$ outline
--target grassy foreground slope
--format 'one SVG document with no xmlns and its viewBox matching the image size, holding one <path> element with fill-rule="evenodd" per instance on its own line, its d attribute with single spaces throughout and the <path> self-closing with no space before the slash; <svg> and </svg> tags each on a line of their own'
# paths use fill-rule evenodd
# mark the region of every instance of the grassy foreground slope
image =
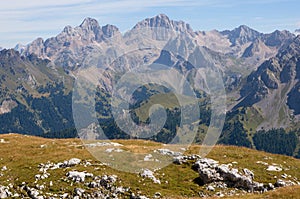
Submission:
<svg viewBox="0 0 300 199">
<path fill-rule="evenodd" d="M 152 197 L 156 192 L 160 192 L 163 198 L 198 198 L 200 193 L 208 194 L 214 196 L 206 188 L 197 184 L 196 179 L 200 175 L 191 169 L 192 164 L 186 164 L 178 165 L 172 164 L 162 169 L 155 172 L 155 176 L 163 183 L 155 184 L 149 179 L 144 179 L 137 174 L 127 173 L 112 169 L 98 161 L 87 151 L 79 139 L 47 139 L 23 135 L 13 134 L 0 135 L 0 169 L 5 166 L 8 168 L 1 171 L 0 184 L 6 186 L 11 183 L 14 187 L 18 187 L 24 182 L 34 188 L 35 175 L 39 173 L 39 169 L 38 165 L 49 161 L 55 163 L 62 162 L 71 158 L 78 158 L 82 160 L 87 160 L 93 164 L 87 167 L 83 165 L 79 165 L 69 168 L 53 170 L 49 170 L 50 176 L 42 181 L 45 185 L 45 192 L 57 193 L 58 194 L 67 192 L 71 193 L 76 187 L 80 187 L 80 184 L 70 183 L 64 180 L 67 172 L 72 170 L 92 172 L 95 175 L 110 175 L 114 174 L 118 176 L 118 184 L 125 187 L 129 187 L 132 192 Z M 266 183 L 270 182 L 273 183 L 285 173 L 288 176 L 286 180 L 293 179 L 300 179 L 300 160 L 290 157 L 271 154 L 250 149 L 232 146 L 224 146 L 218 145 L 209 153 L 208 157 L 223 163 L 232 163 L 234 167 L 240 169 L 247 168 L 253 171 L 255 175 L 255 181 Z M 300 198 L 300 186 L 280 188 L 263 194 L 249 194 L 241 192 L 239 196 L 228 197 L 231 198 Z M 124 148 L 133 149 L 137 150 L 146 146 L 154 149 L 163 148 L 162 144 L 148 141 L 134 140 L 116 140 L 114 141 L 124 145 Z M 284 169 L 278 172 L 266 170 L 266 163 L 269 165 L 276 164 Z M 200 146 L 194 145 L 185 153 L 190 154 L 196 154 L 199 150 Z M 48 186 L 51 180 L 53 186 Z"/>
</svg>

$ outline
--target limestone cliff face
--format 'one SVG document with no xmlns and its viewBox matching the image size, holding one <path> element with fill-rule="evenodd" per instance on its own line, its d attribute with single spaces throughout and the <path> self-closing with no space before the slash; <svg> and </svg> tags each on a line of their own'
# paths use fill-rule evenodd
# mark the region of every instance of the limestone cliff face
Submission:
<svg viewBox="0 0 300 199">
<path fill-rule="evenodd" d="M 70 26 L 66 26 L 61 33 L 54 37 L 48 39 L 44 41 L 42 38 L 38 38 L 28 45 L 25 50 L 22 51 L 22 54 L 27 55 L 34 54 L 41 58 L 46 58 L 54 62 L 57 66 L 61 66 L 67 69 L 75 69 L 79 67 L 82 61 L 89 50 L 93 49 L 93 47 L 98 45 L 106 39 L 120 33 L 117 27 L 110 25 L 100 26 L 97 20 L 90 18 L 86 18 L 79 26 L 74 28 Z"/>
<path fill-rule="evenodd" d="M 178 21 L 172 20 L 167 16 L 163 14 L 145 19 L 137 23 L 129 33 L 143 29 L 151 28 L 164 29 L 184 34 L 196 41 L 198 45 L 206 47 L 218 53 L 237 58 L 241 58 L 251 65 L 251 70 L 255 70 L 258 66 L 266 60 L 274 56 L 278 53 L 279 49 L 289 44 L 294 37 L 293 34 L 287 31 L 275 31 L 269 34 L 263 34 L 244 25 L 242 25 L 232 30 L 219 31 L 215 30 L 211 31 L 194 31 L 189 24 L 182 21 Z M 45 58 L 53 61 L 56 65 L 61 66 L 69 70 L 75 70 L 82 66 L 86 55 L 109 39 L 118 35 L 122 38 L 121 34 L 117 27 L 109 24 L 101 27 L 96 19 L 87 18 L 77 27 L 66 26 L 61 33 L 54 37 L 44 40 L 41 37 L 35 40 L 27 46 L 17 45 L 15 49 L 23 55 L 35 54 L 40 58 Z M 168 37 L 161 34 L 154 39 L 163 40 Z M 115 41 L 116 44 L 120 41 Z M 141 44 L 143 41 L 139 41 Z"/>
<path fill-rule="evenodd" d="M 189 34 L 192 35 L 194 34 L 193 30 L 190 25 L 182 21 L 174 21 L 169 19 L 169 17 L 163 14 L 161 14 L 152 18 L 148 18 L 136 24 L 133 29 L 144 28 L 150 27 L 153 28 L 160 28 L 160 27 L 169 29 L 183 33 Z"/>
</svg>

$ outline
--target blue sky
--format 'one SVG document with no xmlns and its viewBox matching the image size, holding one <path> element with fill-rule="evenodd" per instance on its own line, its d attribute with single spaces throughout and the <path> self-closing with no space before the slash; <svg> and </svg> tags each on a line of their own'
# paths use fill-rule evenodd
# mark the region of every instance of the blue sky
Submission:
<svg viewBox="0 0 300 199">
<path fill-rule="evenodd" d="M 29 1 L 19 0 L 0 1 L 0 46 L 8 48 L 13 47 L 18 43 L 26 44 L 38 37 L 47 38 L 57 35 L 66 25 L 77 26 L 87 17 L 91 17 L 97 19 L 101 25 L 110 24 L 116 25 L 123 33 L 131 28 L 139 21 L 145 18 L 151 17 L 161 13 L 168 15 L 172 19 L 185 21 L 190 24 L 194 30 L 210 30 L 215 29 L 219 30 L 232 29 L 243 24 L 262 32 L 271 32 L 277 29 L 281 30 L 285 29 L 293 32 L 296 28 L 300 28 L 300 4 L 299 0 L 154 0 L 150 1 L 136 0 L 45 0 L 31 0 Z"/>
</svg>

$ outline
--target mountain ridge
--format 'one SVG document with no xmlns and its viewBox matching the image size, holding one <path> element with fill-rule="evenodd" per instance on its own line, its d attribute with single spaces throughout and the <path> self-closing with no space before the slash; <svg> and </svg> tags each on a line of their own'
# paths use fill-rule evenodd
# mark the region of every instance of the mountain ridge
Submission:
<svg viewBox="0 0 300 199">
<path fill-rule="evenodd" d="M 109 134 L 110 138 L 124 138 L 125 134 L 119 134 L 120 130 L 115 126 L 109 106 L 113 85 L 123 73 L 143 64 L 161 64 L 173 68 L 187 79 L 192 80 L 196 75 L 197 67 L 216 70 L 220 72 L 224 82 L 227 96 L 228 118 L 225 122 L 226 129 L 222 139 L 228 143 L 229 138 L 236 139 L 234 144 L 251 147 L 255 147 L 253 140 L 255 133 L 263 128 L 267 130 L 274 128 L 282 128 L 293 133 L 298 134 L 297 130 L 300 126 L 300 109 L 297 101 L 300 96 L 298 91 L 300 86 L 297 82 L 299 78 L 299 38 L 286 31 L 276 31 L 268 34 L 264 34 L 243 25 L 232 30 L 222 31 L 194 31 L 186 22 L 170 20 L 166 15 L 161 14 L 141 21 L 127 33 L 122 35 L 116 26 L 110 25 L 100 26 L 96 19 L 87 18 L 77 27 L 66 26 L 57 36 L 45 40 L 38 38 L 26 46 L 18 45 L 19 53 L 12 51 L 1 51 L 5 57 L 14 54 L 10 59 L 3 59 L 3 67 L 0 71 L 6 85 L 15 85 L 10 88 L 2 88 L 1 106 L 5 113 L 8 107 L 11 111 L 0 116 L 3 121 L 8 121 L 2 127 L 2 133 L 12 131 L 19 132 L 32 131 L 31 127 L 21 128 L 17 117 L 21 113 L 28 116 L 35 126 L 38 135 L 48 137 L 63 136 L 70 137 L 74 136 L 76 130 L 73 122 L 71 102 L 72 98 L 72 82 L 78 73 L 82 71 L 86 79 L 90 79 L 88 67 L 93 66 L 105 71 L 100 80 L 101 88 L 97 95 L 97 111 L 100 111 L 98 121 L 105 126 L 105 131 L 114 133 Z M 135 117 L 139 114 L 146 112 L 142 109 L 148 106 L 147 102 L 157 102 L 150 97 L 157 95 L 161 97 L 172 98 L 165 89 L 153 85 L 143 87 L 137 91 L 136 96 L 132 100 Z M 205 131 L 209 126 L 211 110 L 208 93 L 196 90 L 204 115 L 199 121 L 199 133 L 195 139 L 198 143 L 203 141 Z M 169 120 L 168 125 L 173 127 L 177 125 L 173 122 L 178 121 L 177 102 L 168 107 L 168 113 L 174 121 Z M 165 143 L 168 140 L 176 128 L 169 129 L 163 128 L 165 133 L 161 132 L 160 136 L 152 138 Z M 170 39 L 165 35 L 159 35 L 156 31 L 163 29 L 181 33 L 177 37 Z M 60 118 L 58 123 L 51 121 L 51 115 Z M 42 111 L 43 103 L 50 107 L 46 111 Z M 297 148 L 288 154 L 298 155 Z M 24 74 L 20 67 L 29 68 Z M 147 122 L 148 113 L 143 120 L 138 122 Z M 38 78 L 35 74 L 40 72 L 42 78 Z M 38 72 L 34 73 L 33 68 L 38 68 Z M 6 74 L 10 74 L 8 84 Z M 16 108 L 10 99 L 17 103 Z M 161 76 L 161 78 L 173 78 L 168 76 Z M 126 49 L 131 49 L 130 53 L 126 53 Z M 153 51 L 152 46 L 158 47 Z M 70 83 L 65 84 L 65 80 Z"/>
<path fill-rule="evenodd" d="M 242 25 L 232 30 L 218 31 L 194 31 L 190 25 L 182 21 L 177 21 L 171 20 L 166 14 L 160 14 L 153 17 L 144 19 L 136 24 L 130 31 L 147 27 L 154 28 L 164 28 L 183 33 L 188 35 L 197 40 L 200 45 L 203 45 L 215 51 L 226 54 L 234 54 L 235 56 L 242 57 L 246 50 L 256 39 L 260 39 L 264 44 L 266 49 L 262 48 L 261 51 L 266 51 L 268 56 L 255 57 L 248 56 L 247 58 L 252 60 L 255 65 L 254 69 L 264 60 L 274 56 L 279 49 L 281 47 L 290 41 L 293 36 L 293 34 L 286 31 L 275 31 L 272 33 L 264 34 L 252 29 L 246 25 Z M 64 60 L 63 67 L 74 69 L 77 61 L 80 66 L 82 58 L 76 60 L 76 57 L 80 57 L 80 54 L 86 54 L 89 49 L 84 49 L 87 45 L 91 48 L 96 45 L 118 34 L 121 34 L 118 28 L 112 25 L 106 25 L 101 27 L 96 19 L 87 17 L 79 26 L 73 28 L 70 26 L 66 26 L 61 33 L 54 37 L 45 40 L 45 41 L 40 38 L 27 45 L 27 47 L 17 45 L 15 49 L 19 51 L 23 54 L 29 54 L 33 53 L 42 58 L 46 58 L 58 63 L 62 62 Z M 64 54 L 65 59 L 63 58 L 58 54 Z M 206 40 L 213 40 L 210 42 L 206 42 Z"/>
</svg>

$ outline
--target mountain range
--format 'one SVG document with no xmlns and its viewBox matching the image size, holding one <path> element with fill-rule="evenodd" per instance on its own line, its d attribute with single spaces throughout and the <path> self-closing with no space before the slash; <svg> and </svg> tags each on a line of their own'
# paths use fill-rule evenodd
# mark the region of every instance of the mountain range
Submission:
<svg viewBox="0 0 300 199">
<path fill-rule="evenodd" d="M 231 30 L 194 31 L 190 25 L 182 21 L 173 21 L 163 14 L 154 17 L 145 19 L 139 22 L 130 30 L 123 35 L 115 25 L 100 26 L 97 20 L 88 17 L 77 27 L 66 26 L 57 36 L 47 39 L 38 38 L 27 45 L 18 44 L 14 49 L 5 49 L 0 52 L 0 62 L 1 88 L 0 92 L 1 112 L 0 118 L 1 124 L 0 133 L 7 133 L 11 132 L 37 135 L 47 137 L 76 137 L 76 131 L 72 114 L 72 86 L 79 71 L 85 71 L 89 65 L 105 66 L 112 65 L 111 69 L 102 78 L 103 91 L 97 93 L 98 101 L 95 106 L 100 115 L 98 119 L 108 132 L 113 131 L 111 138 L 125 138 L 117 134 L 121 130 L 116 128 L 111 118 L 109 103 L 112 84 L 119 75 L 140 64 L 147 63 L 159 63 L 176 69 L 181 74 L 189 78 L 196 74 L 192 62 L 202 56 L 210 59 L 202 63 L 204 67 L 210 67 L 213 62 L 213 69 L 219 70 L 224 81 L 227 97 L 227 113 L 224 131 L 221 136 L 221 140 L 233 139 L 228 143 L 256 148 L 255 133 L 264 130 L 282 129 L 292 132 L 299 137 L 300 111 L 299 99 L 300 55 L 300 37 L 290 32 L 277 30 L 267 34 L 259 32 L 243 25 Z M 147 93 L 136 92 L 133 105 L 136 116 L 140 113 L 142 107 L 147 107 L 147 102 L 151 101 L 156 94 L 170 95 L 168 90 L 154 86 L 142 88 Z M 205 113 L 199 122 L 201 129 L 205 130 L 209 125 L 210 107 L 209 98 L 199 92 L 199 98 L 203 99 L 203 105 L 200 109 Z M 155 34 L 148 38 L 136 36 L 145 30 L 162 28 L 185 36 L 169 39 L 167 34 Z M 172 134 L 172 130 L 165 128 L 163 133 L 153 139 L 157 141 L 166 142 Z M 131 52 L 118 59 L 118 55 L 126 51 L 126 48 L 132 49 L 136 48 L 145 49 L 138 52 Z M 175 117 L 178 104 L 167 108 L 171 111 L 168 116 Z M 290 155 L 299 156 L 297 151 L 300 145 L 298 140 Z M 151 51 L 146 49 L 153 45 L 160 47 Z M 196 140 L 203 141 L 203 136 L 200 132 Z M 174 49 L 180 56 L 174 54 L 166 49 Z M 238 129 L 237 133 L 231 129 Z M 170 125 L 174 123 L 170 120 Z"/>
</svg>

